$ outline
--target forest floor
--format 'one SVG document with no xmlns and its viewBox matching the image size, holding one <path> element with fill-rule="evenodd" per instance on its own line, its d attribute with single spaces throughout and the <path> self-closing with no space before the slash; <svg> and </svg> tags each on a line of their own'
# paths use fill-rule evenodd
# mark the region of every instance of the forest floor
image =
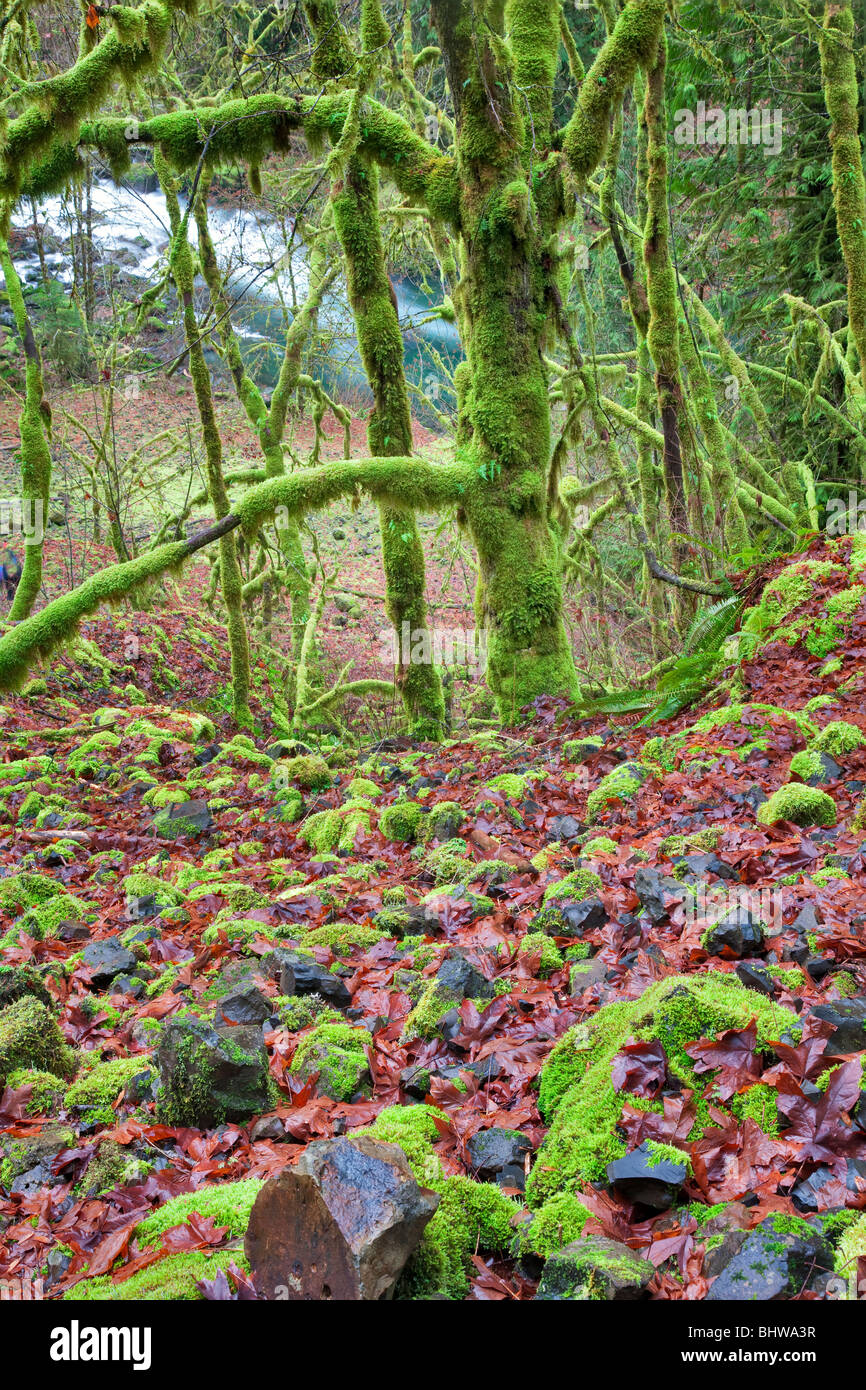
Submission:
<svg viewBox="0 0 866 1390">
<path fill-rule="evenodd" d="M 781 1220 L 769 1263 L 783 1266 L 775 1297 L 825 1298 L 835 1242 L 866 1203 L 862 1033 L 866 1007 L 866 874 L 858 809 L 866 783 L 866 593 L 848 537 L 833 548 L 815 540 L 781 606 L 789 640 L 771 637 L 740 662 L 736 694 L 647 728 L 565 719 L 561 701 L 541 705 L 531 730 L 461 735 L 437 747 L 368 734 L 352 749 L 324 736 L 314 759 L 275 738 L 268 671 L 256 669 L 252 740 L 232 732 L 225 632 L 201 609 L 202 567 L 189 573 L 153 613 L 98 617 L 84 624 L 80 639 L 0 711 L 0 1083 L 0 1279 L 40 1279 L 49 1298 L 250 1296 L 241 1238 L 259 1185 L 294 1162 L 309 1142 L 368 1127 L 389 1140 L 405 1133 L 408 1151 L 440 1191 L 461 1195 L 462 1242 L 431 1248 L 406 1287 L 417 1296 L 532 1299 L 544 1259 L 577 1235 L 605 1234 L 641 1256 L 644 1292 L 657 1299 L 703 1299 L 752 1235 Z M 236 1078 L 220 1096 L 179 1098 L 164 1040 L 171 1024 L 195 1030 L 201 1021 L 241 1029 L 261 1072 L 258 1104 Z M 823 826 L 759 820 L 759 807 L 790 779 L 793 754 L 822 747 Z M 657 1017 L 622 1014 L 595 1098 L 579 1088 L 600 1055 L 591 1022 L 608 1004 L 628 1006 L 652 988 Z M 497 1182 L 505 1201 L 484 1224 L 464 1188 L 446 1186 L 459 1176 Z M 693 1003 L 686 1031 L 664 1027 L 666 983 Z M 641 1188 L 611 1181 L 606 1165 L 628 1154 L 643 1164 Z M 551 1049 L 577 1024 L 566 1045 L 538 1084 Z M 725 932 L 706 938 L 723 898 Z M 664 1161 L 667 1187 L 646 1170 Z M 793 572 L 778 560 L 762 580 Z M 172 827 L 173 803 L 192 819 Z M 842 723 L 855 735 L 820 735 Z M 388 813 L 403 798 L 417 811 Z"/>
</svg>

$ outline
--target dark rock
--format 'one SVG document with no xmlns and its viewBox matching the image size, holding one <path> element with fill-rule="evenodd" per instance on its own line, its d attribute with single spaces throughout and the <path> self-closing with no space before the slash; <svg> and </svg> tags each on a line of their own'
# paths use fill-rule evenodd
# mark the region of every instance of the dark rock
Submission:
<svg viewBox="0 0 866 1390">
<path fill-rule="evenodd" d="M 555 815 L 547 828 L 548 842 L 561 841 L 568 843 L 579 837 L 586 827 L 572 815 Z"/>
<path fill-rule="evenodd" d="M 207 1129 L 226 1120 L 245 1120 L 271 1108 L 268 1084 L 268 1055 L 264 1046 L 261 1028 L 233 1027 L 222 1031 L 195 1017 L 168 1020 L 160 1033 L 156 1056 L 160 1080 L 158 1112 L 168 1123 Z"/>
<path fill-rule="evenodd" d="M 435 975 L 438 987 L 449 992 L 456 998 L 493 998 L 494 985 L 477 969 L 458 948 L 450 949 Z"/>
<path fill-rule="evenodd" d="M 408 905 L 405 910 L 408 919 L 404 926 L 403 931 L 403 936 L 424 936 L 433 934 L 441 930 L 441 923 L 438 915 L 432 905 Z"/>
<path fill-rule="evenodd" d="M 58 926 L 56 933 L 57 938 L 64 942 L 70 942 L 89 939 L 91 935 L 90 927 L 85 923 L 78 921 L 62 921 Z"/>
<path fill-rule="evenodd" d="M 280 992 L 285 995 L 304 995 L 316 993 L 327 999 L 334 1007 L 343 1008 L 351 1004 L 351 995 L 342 979 L 307 955 L 279 949 L 272 954 L 277 960 L 280 982 Z"/>
<path fill-rule="evenodd" d="M 218 743 L 212 743 L 196 751 L 193 757 L 193 765 L 197 767 L 205 766 L 214 760 L 222 750 L 222 745 Z"/>
<path fill-rule="evenodd" d="M 821 765 L 821 770 L 807 779 L 806 784 L 813 787 L 823 785 L 837 781 L 843 776 L 844 769 L 828 754 L 822 752 L 818 754 Z"/>
<path fill-rule="evenodd" d="M 571 937 L 581 937 L 584 933 L 604 927 L 610 919 L 604 904 L 599 897 L 590 897 L 575 903 L 564 903 L 559 908 L 564 924 L 561 935 Z"/>
<path fill-rule="evenodd" d="M 721 1243 L 705 1253 L 701 1272 L 705 1278 L 712 1279 L 719 1275 L 726 1266 L 740 1250 L 748 1237 L 748 1232 L 741 1229 L 730 1229 L 725 1234 Z"/>
<path fill-rule="evenodd" d="M 523 1191 L 525 1184 L 525 1155 L 531 1151 L 532 1146 L 528 1138 L 519 1132 L 500 1127 L 494 1127 L 474 1133 L 468 1142 L 467 1150 L 473 1177 L 483 1181 L 494 1181 L 501 1186 L 515 1187 Z"/>
<path fill-rule="evenodd" d="M 866 995 L 815 1006 L 812 1012 L 815 1016 L 833 1024 L 834 1031 L 827 1040 L 826 1056 L 840 1056 L 863 1051 L 866 1046 Z M 831 968 L 835 968 L 836 962 L 830 961 Z"/>
<path fill-rule="evenodd" d="M 646 1297 L 647 1287 L 655 1272 L 653 1265 L 624 1244 L 601 1236 L 589 1236 L 578 1239 L 549 1257 L 545 1262 L 536 1297 L 540 1301 L 596 1300 L 611 1301 L 633 1301 Z"/>
<path fill-rule="evenodd" d="M 688 1160 L 683 1154 L 680 1163 L 668 1158 L 660 1158 L 649 1142 L 644 1142 L 629 1154 L 607 1165 L 608 1180 L 630 1201 L 659 1210 L 666 1210 L 672 1205 L 688 1174 Z"/>
<path fill-rule="evenodd" d="M 118 995 L 128 995 L 139 1000 L 145 994 L 145 981 L 139 977 L 124 973 L 114 977 L 111 983 L 111 993 Z"/>
<path fill-rule="evenodd" d="M 765 968 L 750 962 L 738 964 L 735 970 L 735 974 L 745 986 L 774 998 L 777 990 L 776 982 Z"/>
<path fill-rule="evenodd" d="M 600 958 L 595 958 L 571 963 L 569 969 L 569 986 L 571 994 L 577 994 L 597 983 L 602 983 L 607 979 L 608 968 Z"/>
<path fill-rule="evenodd" d="M 276 1116 L 268 1116 L 258 1119 L 253 1125 L 250 1132 L 251 1141 L 256 1142 L 262 1140 L 285 1140 L 286 1134 L 283 1122 Z"/>
<path fill-rule="evenodd" d="M 795 1204 L 800 1210 L 810 1212 L 826 1209 L 827 1203 L 820 1200 L 820 1194 L 827 1184 L 840 1178 L 842 1174 L 840 1169 L 833 1170 L 826 1166 L 822 1165 L 805 1178 L 796 1183 L 790 1193 Z M 859 1191 L 858 1179 L 866 1179 L 866 1159 L 847 1159 L 845 1163 L 845 1184 L 848 1191 L 855 1193 Z"/>
<path fill-rule="evenodd" d="M 808 956 L 801 964 L 814 982 L 819 982 L 839 966 L 837 960 L 831 956 L 824 957 Z"/>
<path fill-rule="evenodd" d="M 364 1135 L 310 1143 L 296 1165 L 264 1184 L 254 1203 L 245 1239 L 245 1251 L 259 1295 L 267 1299 L 313 1300 L 376 1300 L 389 1298 L 439 1202 L 439 1195 L 418 1186 L 401 1148 Z"/>
<path fill-rule="evenodd" d="M 720 878 L 731 880 L 736 877 L 733 867 L 722 860 L 714 853 L 695 853 L 676 857 L 674 861 L 675 867 L 686 866 L 680 881 L 693 882 L 704 880 L 709 873 Z"/>
<path fill-rule="evenodd" d="M 832 1249 L 821 1233 L 791 1232 L 784 1229 L 786 1223 L 772 1214 L 752 1231 L 712 1284 L 706 1296 L 706 1301 L 768 1301 L 789 1299 L 810 1288 L 818 1276 L 833 1267 Z"/>
<path fill-rule="evenodd" d="M 789 929 L 802 936 L 818 931 L 823 923 L 813 903 L 809 902 L 802 906 L 796 918 Z"/>
<path fill-rule="evenodd" d="M 702 945 L 709 955 L 726 955 L 730 957 L 749 957 L 763 953 L 765 946 L 764 934 L 760 924 L 753 917 L 750 911 L 744 907 L 736 907 L 725 916 L 710 927 L 702 939 Z"/>
<path fill-rule="evenodd" d="M 636 869 L 634 880 L 634 890 L 640 901 L 642 907 L 654 923 L 659 923 L 668 916 L 669 907 L 683 900 L 688 890 L 678 880 L 655 869 L 643 867 Z"/>
<path fill-rule="evenodd" d="M 152 823 L 153 828 L 157 834 L 164 838 L 177 838 L 187 836 L 197 836 L 209 830 L 213 823 L 207 802 L 203 800 L 191 800 L 180 803 L 173 803 L 159 812 Z"/>
<path fill-rule="evenodd" d="M 82 952 L 82 963 L 92 970 L 91 983 L 98 989 L 106 987 L 119 975 L 131 974 L 136 969 L 137 961 L 132 952 L 122 945 L 117 936 L 89 942 Z"/>
<path fill-rule="evenodd" d="M 251 984 L 246 988 L 237 990 L 218 1001 L 214 1023 L 232 1025 L 243 1024 L 250 1025 L 261 1024 L 271 1016 L 272 1005 L 255 985 Z"/>
</svg>

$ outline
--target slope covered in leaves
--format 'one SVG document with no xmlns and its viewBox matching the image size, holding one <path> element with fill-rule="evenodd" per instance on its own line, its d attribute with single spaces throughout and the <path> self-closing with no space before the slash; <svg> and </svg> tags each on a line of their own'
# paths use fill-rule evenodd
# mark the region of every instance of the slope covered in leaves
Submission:
<svg viewBox="0 0 866 1390">
<path fill-rule="evenodd" d="M 396 739 L 370 746 L 293 747 L 267 736 L 267 684 L 259 685 L 259 736 L 238 737 L 191 693 L 218 689 L 225 660 L 210 625 L 181 614 L 142 651 L 142 687 L 118 687 L 93 648 L 55 663 L 47 689 L 11 699 L 2 712 L 0 935 L 0 1277 L 41 1276 L 48 1297 L 253 1297 L 243 1262 L 243 1229 L 258 1183 L 293 1162 L 309 1141 L 364 1127 L 403 1143 L 418 1173 L 501 1180 L 508 1195 L 460 1256 L 421 1261 L 403 1288 L 409 1296 L 532 1298 L 544 1257 L 580 1233 L 613 1236 L 653 1262 L 651 1297 L 702 1299 L 712 1287 L 724 1232 L 752 1229 L 774 1212 L 790 1223 L 835 1212 L 826 1232 L 838 1239 L 864 1202 L 863 1037 L 839 1027 L 837 1010 L 866 995 L 864 864 L 866 553 L 855 536 L 770 568 L 725 655 L 708 701 L 663 724 L 637 727 L 565 719 L 558 703 L 540 704 L 530 733 L 486 733 L 432 747 Z M 196 1120 L 167 1089 L 160 1040 L 171 1021 L 243 1026 L 247 1008 L 264 1028 L 267 1091 L 256 1113 Z M 648 1144 L 689 1163 L 663 1210 L 643 1206 L 607 1179 L 607 1164 Z M 485 1130 L 507 1130 L 510 1166 L 481 1158 Z M 167 688 L 159 670 L 177 667 L 183 683 Z"/>
</svg>

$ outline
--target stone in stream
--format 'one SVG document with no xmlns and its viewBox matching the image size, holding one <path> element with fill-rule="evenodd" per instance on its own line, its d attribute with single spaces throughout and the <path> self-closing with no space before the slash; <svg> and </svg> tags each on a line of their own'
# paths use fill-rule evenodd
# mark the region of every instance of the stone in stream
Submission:
<svg viewBox="0 0 866 1390">
<path fill-rule="evenodd" d="M 401 1148 L 365 1135 L 310 1142 L 297 1164 L 264 1184 L 253 1206 L 245 1238 L 245 1251 L 258 1295 L 264 1299 L 369 1301 L 389 1298 L 439 1201 L 439 1195 L 418 1186 Z"/>
</svg>

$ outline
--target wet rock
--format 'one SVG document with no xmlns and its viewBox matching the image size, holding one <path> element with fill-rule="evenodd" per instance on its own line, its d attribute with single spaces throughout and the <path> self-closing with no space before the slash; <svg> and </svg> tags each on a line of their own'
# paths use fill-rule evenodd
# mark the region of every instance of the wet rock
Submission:
<svg viewBox="0 0 866 1390">
<path fill-rule="evenodd" d="M 610 919 L 602 900 L 597 897 L 590 897 L 575 903 L 564 903 L 559 907 L 564 923 L 560 934 L 569 937 L 581 937 L 584 933 L 604 927 Z"/>
<path fill-rule="evenodd" d="M 269 962 L 275 961 L 279 976 L 281 993 L 288 996 L 318 993 L 336 1008 L 346 1008 L 351 1002 L 351 995 L 342 979 L 317 962 L 311 957 L 299 953 L 278 949 L 265 959 Z"/>
<path fill-rule="evenodd" d="M 820 1275 L 833 1267 L 832 1249 L 821 1233 L 789 1232 L 784 1219 L 771 1215 L 751 1232 L 712 1284 L 706 1296 L 706 1301 L 766 1301 L 788 1299 L 812 1287 Z"/>
<path fill-rule="evenodd" d="M 91 983 L 96 989 L 106 988 L 117 976 L 130 974 L 135 971 L 137 961 L 133 953 L 124 946 L 117 937 L 110 937 L 102 940 L 88 943 L 83 950 L 82 959 L 83 964 L 92 970 Z"/>
<path fill-rule="evenodd" d="M 748 1232 L 740 1229 L 730 1229 L 725 1234 L 720 1244 L 706 1252 L 701 1271 L 705 1278 L 710 1279 L 717 1277 L 740 1250 L 748 1238 Z"/>
<path fill-rule="evenodd" d="M 569 969 L 569 986 L 571 994 L 577 994 L 597 983 L 604 983 L 608 972 L 607 967 L 602 960 L 596 958 L 572 963 Z"/>
<path fill-rule="evenodd" d="M 193 757 L 193 765 L 197 767 L 205 766 L 214 760 L 222 750 L 222 745 L 219 743 L 212 743 L 196 751 Z"/>
<path fill-rule="evenodd" d="M 751 962 L 738 964 L 735 970 L 735 974 L 746 987 L 753 989 L 770 997 L 774 997 L 777 991 L 777 984 L 766 968 Z"/>
<path fill-rule="evenodd" d="M 718 857 L 715 853 L 695 853 L 676 857 L 673 862 L 680 871 L 683 877 L 678 881 L 691 882 L 701 881 L 710 875 L 729 880 L 735 879 L 736 875 L 733 867 L 729 865 Z"/>
<path fill-rule="evenodd" d="M 437 985 L 455 998 L 493 998 L 493 985 L 468 959 L 459 949 L 455 948 L 449 951 L 436 973 Z"/>
<path fill-rule="evenodd" d="M 203 800 L 190 800 L 184 802 L 171 804 L 159 812 L 152 822 L 152 827 L 156 833 L 163 838 L 197 837 L 210 829 L 213 823 L 207 802 Z"/>
<path fill-rule="evenodd" d="M 268 1116 L 258 1119 L 252 1126 L 250 1133 L 252 1142 L 257 1142 L 261 1140 L 273 1140 L 280 1141 L 285 1139 L 286 1134 L 283 1122 L 276 1116 Z"/>
<path fill-rule="evenodd" d="M 532 1146 L 528 1138 L 519 1132 L 500 1127 L 494 1127 L 477 1132 L 469 1139 L 467 1149 L 472 1175 L 482 1181 L 493 1181 L 502 1186 L 516 1187 L 523 1192 L 525 1184 L 525 1155 L 531 1151 Z"/>
<path fill-rule="evenodd" d="M 268 1084 L 268 1055 L 264 1045 L 261 1027 L 234 1027 L 221 1031 L 199 1018 L 170 1019 L 160 1032 L 156 1055 L 159 1076 L 158 1113 L 167 1123 L 207 1129 L 226 1120 L 244 1120 L 271 1108 Z"/>
<path fill-rule="evenodd" d="M 682 901 L 687 891 L 683 884 L 676 879 L 657 870 L 643 866 L 637 869 L 634 879 L 634 889 L 643 909 L 649 916 L 653 923 L 659 923 L 668 916 L 669 908 Z"/>
<path fill-rule="evenodd" d="M 439 1195 L 419 1187 L 400 1148 L 365 1135 L 310 1143 L 296 1166 L 264 1184 L 253 1206 L 245 1239 L 245 1251 L 259 1295 L 267 1299 L 312 1300 L 375 1300 L 388 1299 L 439 1203 Z"/>
<path fill-rule="evenodd" d="M 833 1024 L 834 1032 L 828 1037 L 826 1056 L 841 1056 L 863 1051 L 866 1047 L 866 995 L 815 1006 L 812 1012 L 815 1016 Z M 830 969 L 835 968 L 836 962 L 830 959 Z"/>
<path fill-rule="evenodd" d="M 835 1170 L 823 1165 L 795 1184 L 790 1194 L 796 1206 L 801 1210 L 807 1212 L 815 1212 L 826 1209 L 827 1203 L 820 1199 L 821 1192 L 830 1183 L 844 1177 L 841 1166 Z M 858 1180 L 866 1179 L 866 1160 L 860 1159 L 845 1160 L 844 1179 L 847 1190 L 856 1194 L 860 1189 Z"/>
<path fill-rule="evenodd" d="M 572 1300 L 633 1301 L 646 1297 L 647 1287 L 655 1272 L 652 1264 L 638 1255 L 625 1244 L 600 1236 L 588 1236 L 576 1240 L 551 1256 L 545 1262 L 536 1297 L 538 1301 L 568 1301 Z"/>
<path fill-rule="evenodd" d="M 547 828 L 548 842 L 559 841 L 569 843 L 578 838 L 585 828 L 584 824 L 571 815 L 557 815 L 552 818 Z"/>
<path fill-rule="evenodd" d="M 272 1004 L 254 984 L 249 984 L 246 988 L 238 989 L 218 1001 L 215 1018 L 215 1024 L 242 1025 L 260 1025 L 272 1015 Z"/>
<path fill-rule="evenodd" d="M 114 977 L 111 983 L 111 993 L 118 995 L 129 995 L 133 998 L 141 999 L 145 992 L 145 981 L 139 977 L 123 973 Z"/>
<path fill-rule="evenodd" d="M 737 907 L 711 926 L 702 938 L 702 947 L 711 955 L 734 957 L 749 957 L 762 954 L 765 949 L 765 940 L 763 930 L 747 908 Z"/>
<path fill-rule="evenodd" d="M 685 1155 L 678 1161 L 660 1153 L 651 1143 L 645 1141 L 629 1154 L 607 1165 L 608 1180 L 627 1200 L 658 1210 L 667 1210 L 674 1202 L 688 1174 L 688 1162 Z"/>
<path fill-rule="evenodd" d="M 809 956 L 801 963 L 813 981 L 817 983 L 823 980 L 829 974 L 837 968 L 838 963 L 835 957 L 831 956 L 824 957 Z"/>
<path fill-rule="evenodd" d="M 90 927 L 81 921 L 62 921 L 58 926 L 56 933 L 57 938 L 64 942 L 70 942 L 90 939 L 91 933 Z"/>
<path fill-rule="evenodd" d="M 806 780 L 806 785 L 813 787 L 823 785 L 837 781 L 844 775 L 844 770 L 829 754 L 822 752 L 818 754 L 821 766 L 820 770 L 815 773 Z"/>
</svg>

